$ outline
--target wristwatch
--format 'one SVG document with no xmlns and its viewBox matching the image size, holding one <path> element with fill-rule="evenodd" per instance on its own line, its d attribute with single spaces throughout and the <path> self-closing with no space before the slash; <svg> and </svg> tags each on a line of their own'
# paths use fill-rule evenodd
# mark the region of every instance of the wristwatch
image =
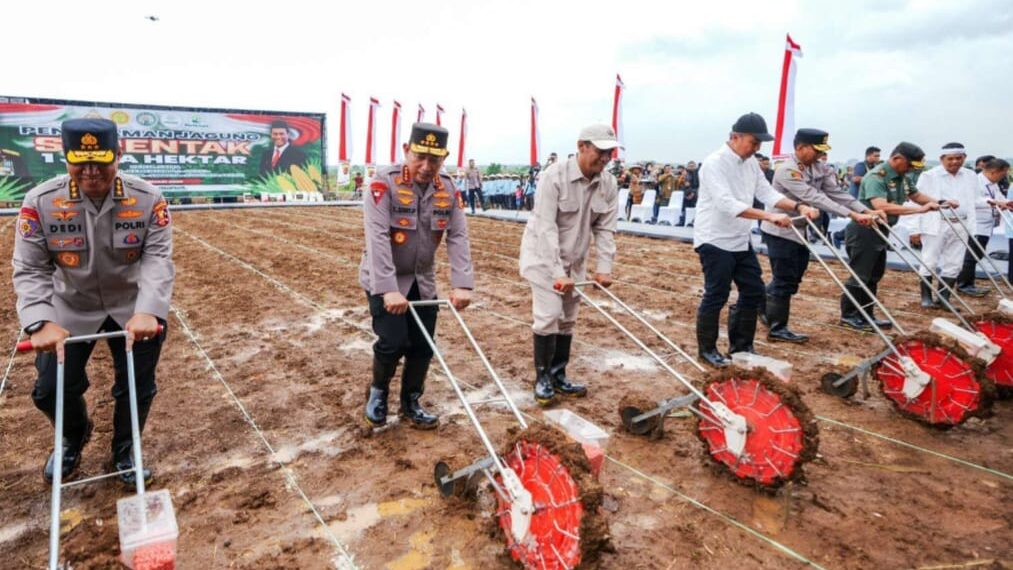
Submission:
<svg viewBox="0 0 1013 570">
<path fill-rule="evenodd" d="M 32 335 L 41 330 L 45 325 L 49 321 L 41 320 L 31 324 L 23 329 L 26 334 Z"/>
</svg>

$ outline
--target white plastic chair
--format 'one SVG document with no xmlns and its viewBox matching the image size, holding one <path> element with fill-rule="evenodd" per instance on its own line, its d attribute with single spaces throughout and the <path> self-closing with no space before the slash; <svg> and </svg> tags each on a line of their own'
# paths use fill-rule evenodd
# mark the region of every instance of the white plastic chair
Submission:
<svg viewBox="0 0 1013 570">
<path fill-rule="evenodd" d="M 630 192 L 628 188 L 623 188 L 619 190 L 618 199 L 618 220 L 626 221 L 626 205 Z"/>
<path fill-rule="evenodd" d="M 663 225 L 677 226 L 680 220 L 682 213 L 682 206 L 684 199 L 684 194 L 681 192 L 676 192 L 672 194 L 669 204 L 660 208 L 657 221 L 658 225 Z"/>
<path fill-rule="evenodd" d="M 684 224 L 687 226 L 693 222 L 695 218 L 695 208 L 686 208 L 685 213 L 685 217 Z"/>
<path fill-rule="evenodd" d="M 647 190 L 644 195 L 641 204 L 634 204 L 631 209 L 630 221 L 643 223 L 648 222 L 653 218 L 653 210 L 656 194 L 656 190 Z"/>
</svg>

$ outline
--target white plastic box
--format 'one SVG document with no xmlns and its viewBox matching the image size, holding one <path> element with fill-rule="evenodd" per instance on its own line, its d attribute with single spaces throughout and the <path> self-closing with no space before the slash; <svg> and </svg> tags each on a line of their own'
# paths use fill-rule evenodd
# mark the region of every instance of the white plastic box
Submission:
<svg viewBox="0 0 1013 570">
<path fill-rule="evenodd" d="M 790 382 L 792 371 L 792 365 L 785 361 L 746 352 L 732 353 L 732 364 L 739 367 L 749 369 L 749 368 L 758 367 L 765 369 L 784 382 Z"/>
<path fill-rule="evenodd" d="M 610 435 L 596 425 L 590 422 L 568 410 L 546 410 L 543 415 L 550 421 L 558 425 L 573 439 L 580 443 L 603 448 Z"/>
<path fill-rule="evenodd" d="M 132 570 L 147 570 L 151 569 L 166 570 L 174 568 L 178 533 L 178 528 L 170 495 L 168 490 L 163 490 L 127 497 L 117 501 L 120 546 L 123 563 Z M 156 551 L 160 553 L 159 559 L 162 563 L 157 565 L 140 564 L 134 565 L 139 553 Z"/>
</svg>

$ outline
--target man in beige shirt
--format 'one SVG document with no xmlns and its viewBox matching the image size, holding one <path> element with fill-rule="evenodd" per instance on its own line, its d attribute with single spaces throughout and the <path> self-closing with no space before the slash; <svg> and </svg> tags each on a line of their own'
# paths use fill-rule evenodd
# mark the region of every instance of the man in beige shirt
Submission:
<svg viewBox="0 0 1013 570">
<path fill-rule="evenodd" d="M 574 292 L 575 282 L 585 279 L 587 257 L 593 233 L 597 252 L 594 280 L 605 287 L 610 286 L 612 265 L 615 253 L 614 234 L 617 222 L 618 196 L 616 178 L 604 170 L 618 144 L 614 130 L 606 125 L 591 125 L 582 130 L 578 139 L 576 156 L 547 168 L 539 178 L 532 214 L 527 223 L 521 244 L 520 273 L 531 284 L 533 299 L 534 356 L 536 376 L 534 395 L 539 404 L 548 405 L 557 393 L 568 396 L 585 396 L 587 391 L 585 386 L 573 382 L 566 377 L 565 369 L 569 361 L 573 331 L 577 316 L 579 299 Z"/>
</svg>

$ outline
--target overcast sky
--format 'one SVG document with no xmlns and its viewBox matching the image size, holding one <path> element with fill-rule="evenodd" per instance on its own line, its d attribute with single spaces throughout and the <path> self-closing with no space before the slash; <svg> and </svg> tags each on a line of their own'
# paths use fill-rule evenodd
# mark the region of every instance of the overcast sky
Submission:
<svg viewBox="0 0 1013 570">
<path fill-rule="evenodd" d="M 770 1 L 627 2 L 472 1 L 331 3 L 316 1 L 235 2 L 134 0 L 98 2 L 7 2 L 2 9 L 4 61 L 0 69 L 0 95 L 192 106 L 327 112 L 331 140 L 336 141 L 340 92 L 352 96 L 356 161 L 363 155 L 368 97 L 381 99 L 379 150 L 388 145 L 391 102 L 396 97 L 405 108 L 404 137 L 419 101 L 431 112 L 439 101 L 446 110 L 454 152 L 462 105 L 469 112 L 469 157 L 485 162 L 527 162 L 529 97 L 539 100 L 543 148 L 567 154 L 584 123 L 609 120 L 615 73 L 625 81 L 625 141 L 630 159 L 699 160 L 720 145 L 737 115 L 759 111 L 773 130 L 785 32 L 803 47 L 796 88 L 796 127 L 819 127 L 831 132 L 832 161 L 858 158 L 870 143 L 887 149 L 902 139 L 917 142 L 932 156 L 945 141 L 963 141 L 971 154 L 1012 155 L 1013 7 L 1004 0 L 832 2 Z M 336 142 L 328 145 L 332 162 L 336 154 Z"/>
</svg>

